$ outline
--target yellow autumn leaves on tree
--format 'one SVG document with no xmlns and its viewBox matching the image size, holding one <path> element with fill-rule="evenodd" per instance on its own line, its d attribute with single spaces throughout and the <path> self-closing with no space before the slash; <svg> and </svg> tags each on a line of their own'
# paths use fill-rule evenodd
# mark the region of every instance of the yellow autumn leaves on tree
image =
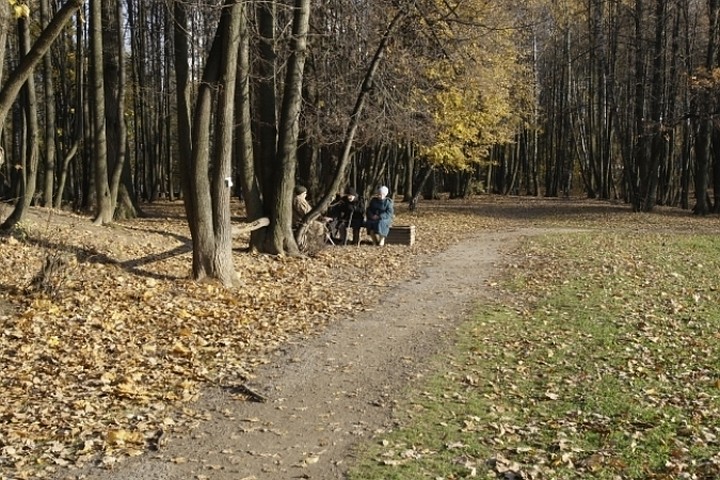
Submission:
<svg viewBox="0 0 720 480">
<path fill-rule="evenodd" d="M 28 5 L 24 2 L 16 0 L 8 0 L 9 3 L 13 11 L 15 18 L 19 19 L 22 18 L 28 18 L 30 15 L 30 9 Z"/>
<path fill-rule="evenodd" d="M 526 104 L 530 75 L 526 74 L 520 53 L 523 34 L 515 27 L 513 18 L 501 2 L 492 3 L 476 1 L 449 5 L 444 3 L 437 6 L 437 19 L 425 18 L 426 28 L 433 30 L 442 55 L 426 57 L 421 68 L 425 88 L 414 90 L 412 103 L 427 113 L 432 122 L 433 135 L 424 139 L 419 152 L 431 164 L 452 170 L 462 170 L 475 163 L 486 162 L 489 148 L 493 145 L 512 142 L 516 129 L 524 114 L 522 105 Z M 442 7 L 446 5 L 451 8 L 449 12 Z"/>
</svg>

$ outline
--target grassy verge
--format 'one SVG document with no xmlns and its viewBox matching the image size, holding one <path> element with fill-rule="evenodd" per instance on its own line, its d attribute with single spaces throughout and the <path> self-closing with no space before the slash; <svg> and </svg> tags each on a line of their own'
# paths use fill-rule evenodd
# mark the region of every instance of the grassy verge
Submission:
<svg viewBox="0 0 720 480">
<path fill-rule="evenodd" d="M 474 319 L 463 327 L 454 357 L 441 360 L 440 372 L 412 394 L 402 408 L 401 428 L 368 445 L 350 474 L 352 480 L 495 478 L 520 479 L 720 479 L 720 281 L 720 240 L 712 236 L 645 234 L 568 234 L 529 240 L 522 248 L 520 266 L 501 284 L 515 303 L 482 307 Z"/>
</svg>

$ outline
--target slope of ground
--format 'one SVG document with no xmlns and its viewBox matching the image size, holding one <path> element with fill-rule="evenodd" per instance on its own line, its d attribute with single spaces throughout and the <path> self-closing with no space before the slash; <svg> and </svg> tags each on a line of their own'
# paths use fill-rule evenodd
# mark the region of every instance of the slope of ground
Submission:
<svg viewBox="0 0 720 480">
<path fill-rule="evenodd" d="M 210 283 L 197 284 L 186 279 L 190 266 L 190 249 L 179 205 L 157 205 L 149 218 L 112 227 L 92 227 L 87 219 L 56 212 L 36 212 L 19 233 L 2 241 L 2 358 L 7 367 L 1 374 L 0 472 L 3 478 L 286 478 L 339 478 L 353 442 L 387 425 L 393 400 L 422 369 L 473 299 L 481 295 L 487 278 L 505 263 L 496 251 L 530 228 L 664 228 L 715 229 L 714 219 L 691 219 L 687 213 L 671 211 L 660 215 L 633 215 L 624 206 L 593 202 L 483 197 L 471 200 L 425 203 L 416 216 L 400 210 L 397 224 L 416 224 L 419 238 L 416 247 L 334 247 L 311 259 L 264 257 L 242 253 L 243 239 L 239 239 L 236 264 L 246 284 L 232 291 Z M 48 255 L 65 256 L 67 266 L 58 282 L 41 293 L 29 285 Z M 266 399 L 266 403 L 245 402 L 253 391 Z"/>
</svg>

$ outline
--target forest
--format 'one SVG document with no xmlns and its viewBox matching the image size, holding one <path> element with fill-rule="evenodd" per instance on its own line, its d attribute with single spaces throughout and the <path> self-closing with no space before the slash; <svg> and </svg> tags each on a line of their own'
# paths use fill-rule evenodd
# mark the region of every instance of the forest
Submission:
<svg viewBox="0 0 720 480">
<path fill-rule="evenodd" d="M 482 192 L 534 196 L 579 196 L 623 201 L 635 211 L 650 211 L 657 205 L 677 207 L 702 215 L 720 211 L 720 134 L 716 122 L 720 28 L 720 0 L 557 0 L 440 2 L 432 0 L 341 1 L 337 0 L 276 2 L 200 0 L 35 1 L 1 0 L 0 5 L 2 178 L 0 194 L 12 208 L 1 228 L 11 230 L 31 205 L 91 212 L 97 225 L 141 215 L 147 202 L 183 199 L 193 243 L 194 278 L 215 277 L 232 284 L 230 200 L 242 199 L 248 220 L 269 217 L 269 227 L 252 232 L 251 247 L 266 253 L 296 253 L 298 249 L 290 224 L 291 192 L 296 182 L 306 186 L 314 206 L 307 219 L 318 217 L 339 190 L 350 184 L 367 196 L 384 183 L 395 197 L 411 203 L 448 193 L 452 199 Z"/>
<path fill-rule="evenodd" d="M 720 124 L 716 123 L 720 88 L 720 0 L 287 0 L 0 0 L 0 365 L 0 478 L 120 478 L 124 461 L 132 478 L 141 478 L 130 457 L 142 457 L 158 468 L 186 472 L 173 478 L 268 478 L 266 466 L 290 472 L 285 478 L 330 478 L 357 459 L 356 441 L 371 441 L 380 452 L 364 463 L 379 474 L 351 478 L 386 478 L 404 468 L 420 468 L 405 478 L 531 477 L 536 478 L 720 478 L 720 415 L 718 366 L 720 165 Z M 383 184 L 396 203 L 396 224 L 412 224 L 419 234 L 416 245 L 344 245 L 305 255 L 292 222 L 293 190 L 304 185 L 312 208 L 301 222 L 305 227 L 324 214 L 337 193 L 354 186 L 366 199 Z M 397 432 L 393 413 L 418 422 L 420 434 Z M 258 223 L 262 227 L 237 237 L 233 229 Z M 281 453 L 267 455 L 255 432 Z M 197 435 L 210 419 L 222 429 Z M 188 448 L 172 450 L 187 433 Z"/>
</svg>

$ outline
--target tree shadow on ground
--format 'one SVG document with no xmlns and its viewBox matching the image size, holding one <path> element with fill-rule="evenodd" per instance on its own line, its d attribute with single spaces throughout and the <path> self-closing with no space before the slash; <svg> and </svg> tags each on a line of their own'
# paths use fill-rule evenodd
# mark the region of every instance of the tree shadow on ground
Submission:
<svg viewBox="0 0 720 480">
<path fill-rule="evenodd" d="M 152 254 L 139 258 L 122 261 L 114 258 L 111 256 L 94 248 L 88 247 L 79 247 L 60 242 L 54 242 L 42 239 L 29 238 L 27 241 L 32 245 L 51 251 L 55 251 L 64 252 L 74 256 L 79 264 L 88 263 L 108 264 L 115 265 L 135 275 L 160 280 L 179 280 L 185 277 L 166 274 L 145 270 L 140 267 L 192 252 L 192 246 L 190 242 L 186 242 L 179 246 L 167 251 Z"/>
<path fill-rule="evenodd" d="M 615 201 L 589 199 L 577 197 L 564 198 L 552 197 L 519 197 L 481 197 L 481 202 L 465 199 L 443 200 L 421 202 L 418 206 L 417 214 L 440 211 L 464 214 L 474 214 L 512 220 L 540 220 L 565 219 L 574 217 L 585 218 L 596 216 L 608 216 L 640 214 L 632 211 L 631 205 Z M 646 214 L 679 217 L 692 217 L 692 212 L 677 208 L 658 206 L 651 212 L 642 212 Z"/>
</svg>

